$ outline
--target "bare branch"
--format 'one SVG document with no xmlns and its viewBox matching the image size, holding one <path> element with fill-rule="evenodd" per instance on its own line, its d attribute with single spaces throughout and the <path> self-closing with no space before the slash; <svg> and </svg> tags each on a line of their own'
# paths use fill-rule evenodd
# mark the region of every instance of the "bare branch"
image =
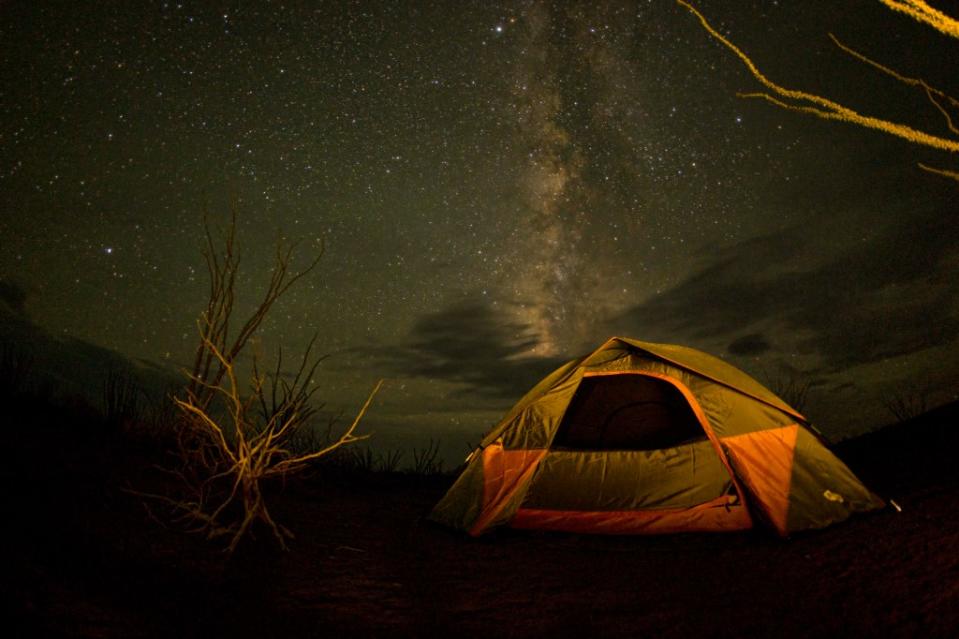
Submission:
<svg viewBox="0 0 959 639">
<path fill-rule="evenodd" d="M 959 134 L 949 113 L 939 100 L 946 100 L 955 108 L 959 108 L 959 101 L 942 91 L 931 86 L 924 79 L 907 77 L 894 70 L 871 59 L 839 41 L 837 37 L 830 32 L 829 36 L 837 47 L 858 60 L 875 68 L 902 83 L 921 88 L 926 94 L 929 100 L 942 115 L 950 132 L 954 134 Z"/>
<path fill-rule="evenodd" d="M 350 426 L 336 441 L 320 450 L 315 452 L 291 458 L 277 464 L 271 469 L 270 474 L 281 474 L 296 466 L 300 466 L 309 461 L 323 456 L 345 444 L 366 439 L 369 435 L 355 436 L 353 433 L 365 414 L 384 381 L 380 379 L 376 384 Z"/>
<path fill-rule="evenodd" d="M 772 95 L 764 93 L 745 93 L 741 97 L 759 97 L 783 108 L 805 112 L 824 119 L 838 120 L 881 131 L 919 145 L 951 152 L 959 152 L 959 141 L 930 134 L 905 125 L 880 118 L 864 115 L 850 108 L 818 95 L 798 90 L 785 88 L 766 77 L 758 68 L 748 55 L 717 31 L 698 10 L 684 0 L 675 1 L 696 16 L 707 33 L 735 54 L 743 63 L 756 80 L 768 89 Z M 942 112 L 941 106 L 933 100 Z"/>
<path fill-rule="evenodd" d="M 945 35 L 955 38 L 959 38 L 959 21 L 935 9 L 922 0 L 879 0 L 886 6 L 892 10 L 902 12 L 918 21 L 931 26 Z"/>
<path fill-rule="evenodd" d="M 942 169 L 939 169 L 931 167 L 922 163 L 919 163 L 918 166 L 925 171 L 955 180 L 959 182 L 959 172 Z"/>
<path fill-rule="evenodd" d="M 375 387 L 351 424 L 338 438 L 315 450 L 292 452 L 296 436 L 318 409 L 311 402 L 317 389 L 312 379 L 323 357 L 313 356 L 317 335 L 311 339 L 292 379 L 283 378 L 283 350 L 279 352 L 274 369 L 262 375 L 256 353 L 253 358 L 253 374 L 246 385 L 240 384 L 235 365 L 238 357 L 247 348 L 275 303 L 291 286 L 317 268 L 324 246 L 303 270 L 291 271 L 296 244 L 277 244 L 274 264 L 266 290 L 259 303 L 234 335 L 231 331 L 240 258 L 236 249 L 237 218 L 234 206 L 228 227 L 218 245 L 208 220 L 204 218 L 205 246 L 203 253 L 210 281 L 207 304 L 197 321 L 198 343 L 192 367 L 187 373 L 188 385 L 174 403 L 179 412 L 177 443 L 181 468 L 164 470 L 179 481 L 185 493 L 178 498 L 140 493 L 172 508 L 175 520 L 187 523 L 192 531 L 205 533 L 208 538 L 229 537 L 226 550 L 231 553 L 258 520 L 267 526 L 283 549 L 292 533 L 273 519 L 262 496 L 262 480 L 303 469 L 307 463 L 345 445 L 366 438 L 354 433 L 381 385 L 382 379 Z"/>
</svg>

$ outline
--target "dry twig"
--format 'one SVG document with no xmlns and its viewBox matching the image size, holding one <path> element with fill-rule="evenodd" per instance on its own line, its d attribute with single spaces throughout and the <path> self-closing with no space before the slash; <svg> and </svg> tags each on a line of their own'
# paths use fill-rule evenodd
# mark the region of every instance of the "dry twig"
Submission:
<svg viewBox="0 0 959 639">
<path fill-rule="evenodd" d="M 738 93 L 739 97 L 761 99 L 781 108 L 810 114 L 823 119 L 837 120 L 880 131 L 922 146 L 950 152 L 959 152 L 959 140 L 926 132 L 904 124 L 877 117 L 866 115 L 820 95 L 784 87 L 765 76 L 749 56 L 715 29 L 697 9 L 684 0 L 675 0 L 699 20 L 704 30 L 738 57 L 756 80 L 766 88 L 768 92 Z M 946 127 L 952 135 L 959 135 L 946 105 L 954 109 L 959 108 L 959 101 L 939 90 L 932 87 L 922 79 L 911 78 L 875 61 L 845 45 L 830 33 L 831 39 L 842 51 L 905 84 L 920 88 L 945 121 Z M 920 0 L 879 0 L 888 7 L 904 13 L 939 30 L 950 37 L 959 38 L 959 22 L 933 9 Z M 924 170 L 959 181 L 959 173 L 947 170 L 931 168 L 924 164 L 918 164 Z"/>
<path fill-rule="evenodd" d="M 177 467 L 162 469 L 179 483 L 184 492 L 176 496 L 139 493 L 168 505 L 174 513 L 174 520 L 187 525 L 190 530 L 206 534 L 209 538 L 228 537 L 227 552 L 232 552 L 258 521 L 266 525 L 283 549 L 293 534 L 273 519 L 263 495 L 264 481 L 302 471 L 309 463 L 345 445 L 367 438 L 354 433 L 383 382 L 377 383 L 350 426 L 336 438 L 317 449 L 305 451 L 297 448 L 298 436 L 317 411 L 312 402 L 314 393 L 313 376 L 323 357 L 313 358 L 312 353 L 316 338 L 312 339 L 291 381 L 281 376 L 282 351 L 271 375 L 261 374 L 255 356 L 251 378 L 244 386 L 235 370 L 237 361 L 275 303 L 292 285 L 316 268 L 323 250 L 303 271 L 290 270 L 295 247 L 278 245 L 269 284 L 261 301 L 236 333 L 231 332 L 239 259 L 236 247 L 236 215 L 235 210 L 220 251 L 206 223 L 206 249 L 204 253 L 210 278 L 208 305 L 198 320 L 199 342 L 186 389 L 174 401 L 180 413 L 177 423 Z"/>
</svg>

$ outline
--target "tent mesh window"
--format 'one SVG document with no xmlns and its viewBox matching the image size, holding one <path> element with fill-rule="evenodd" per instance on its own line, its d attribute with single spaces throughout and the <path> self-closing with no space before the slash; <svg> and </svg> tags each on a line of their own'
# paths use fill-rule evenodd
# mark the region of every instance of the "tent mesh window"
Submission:
<svg viewBox="0 0 959 639">
<path fill-rule="evenodd" d="M 686 399 L 676 387 L 664 380 L 640 374 L 619 374 L 583 378 L 569 405 L 553 441 L 553 448 L 584 450 L 659 450 L 706 439 L 706 434 Z"/>
</svg>

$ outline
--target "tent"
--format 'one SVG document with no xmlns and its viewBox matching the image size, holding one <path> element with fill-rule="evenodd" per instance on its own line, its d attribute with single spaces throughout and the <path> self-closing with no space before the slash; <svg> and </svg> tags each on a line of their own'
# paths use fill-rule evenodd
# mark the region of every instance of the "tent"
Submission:
<svg viewBox="0 0 959 639">
<path fill-rule="evenodd" d="M 883 507 L 884 502 L 868 490 L 841 461 L 828 450 L 806 419 L 761 384 L 728 363 L 691 348 L 613 337 L 590 354 L 561 366 L 528 392 L 488 434 L 467 461 L 465 470 L 430 514 L 431 520 L 478 535 L 498 526 L 591 533 L 638 534 L 690 531 L 730 531 L 752 528 L 758 520 L 784 537 L 798 530 L 818 528 L 846 519 L 850 514 Z"/>
</svg>

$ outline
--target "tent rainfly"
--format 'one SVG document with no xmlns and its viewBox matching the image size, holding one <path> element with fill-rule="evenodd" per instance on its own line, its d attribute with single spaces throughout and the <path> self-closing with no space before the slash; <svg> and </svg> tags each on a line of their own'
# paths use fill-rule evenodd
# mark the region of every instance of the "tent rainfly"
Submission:
<svg viewBox="0 0 959 639">
<path fill-rule="evenodd" d="M 498 526 L 590 533 L 629 534 L 744 530 L 760 521 L 782 536 L 843 521 L 853 513 L 881 508 L 885 503 L 865 487 L 844 464 L 827 449 L 804 417 L 747 374 L 715 357 L 690 348 L 613 337 L 591 354 L 564 364 L 529 391 L 488 434 L 468 460 L 465 470 L 430 514 L 431 520 L 478 535 Z"/>
</svg>

